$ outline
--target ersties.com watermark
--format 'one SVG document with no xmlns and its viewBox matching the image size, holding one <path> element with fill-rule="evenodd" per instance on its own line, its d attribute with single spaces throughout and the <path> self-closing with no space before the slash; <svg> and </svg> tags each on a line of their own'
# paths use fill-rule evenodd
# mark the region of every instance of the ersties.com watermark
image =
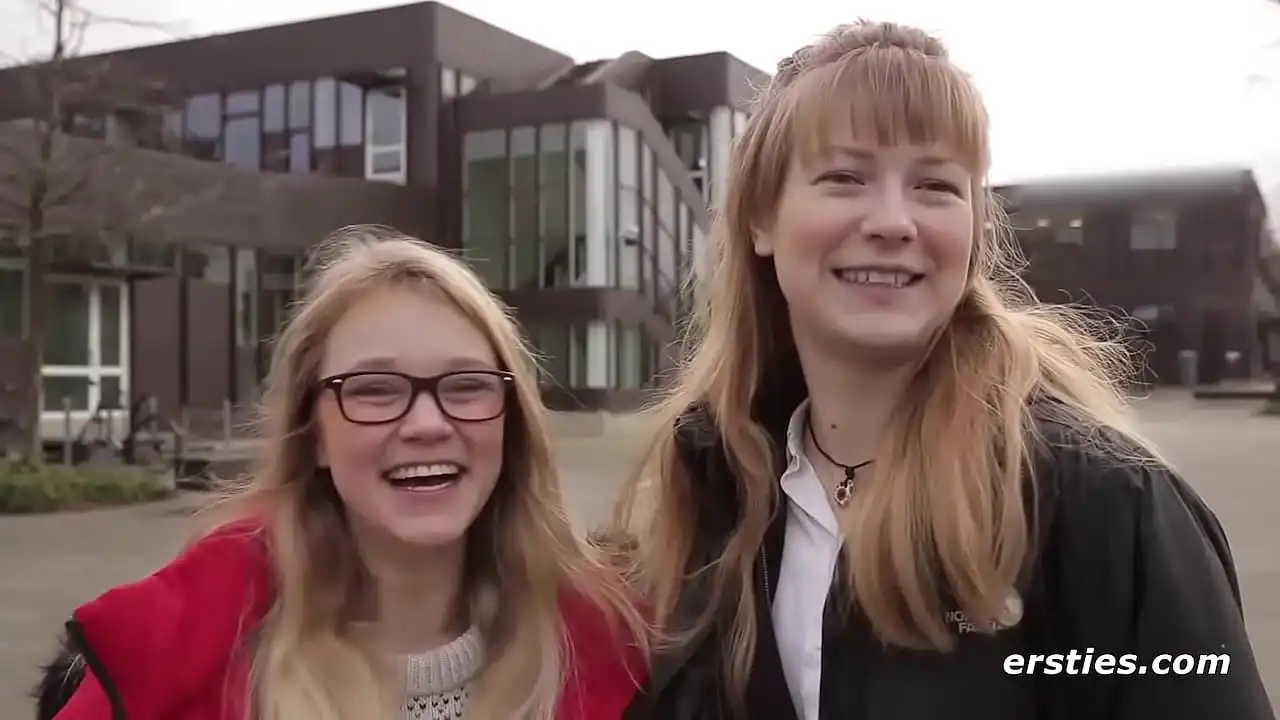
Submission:
<svg viewBox="0 0 1280 720">
<path fill-rule="evenodd" d="M 1004 671 L 1010 675 L 1147 675 L 1222 675 L 1229 672 L 1230 658 L 1228 654 L 1159 654 L 1145 664 L 1134 654 L 1115 655 L 1108 653 L 1095 653 L 1093 648 L 1088 648 L 1082 653 L 1073 649 L 1067 653 L 1045 654 L 1011 654 L 1006 657 L 1003 664 Z"/>
</svg>

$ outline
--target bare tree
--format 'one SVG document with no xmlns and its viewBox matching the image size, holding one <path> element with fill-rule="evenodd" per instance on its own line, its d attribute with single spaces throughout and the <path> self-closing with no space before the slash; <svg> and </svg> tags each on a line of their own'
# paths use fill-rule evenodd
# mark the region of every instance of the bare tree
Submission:
<svg viewBox="0 0 1280 720">
<path fill-rule="evenodd" d="M 110 57 L 80 56 L 86 37 L 91 31 L 109 25 L 164 30 L 155 24 L 99 14 L 84 6 L 83 0 L 33 0 L 35 9 L 50 28 L 46 51 L 17 68 L 26 82 L 28 115 L 0 129 L 0 222 L 12 225 L 25 266 L 22 311 L 22 337 L 34 355 L 30 379 L 36 401 L 28 404 L 25 441 L 19 455 L 26 464 L 40 464 L 43 454 L 40 427 L 43 355 L 46 333 L 48 282 L 52 239 L 61 236 L 114 240 L 160 224 L 186 207 L 217 196 L 212 186 L 187 193 L 179 202 L 154 179 L 139 177 L 128 148 L 114 147 L 111 143 L 75 137 L 71 122 L 85 109 L 111 112 L 123 108 L 154 111 L 157 128 L 165 88 L 113 63 Z"/>
</svg>

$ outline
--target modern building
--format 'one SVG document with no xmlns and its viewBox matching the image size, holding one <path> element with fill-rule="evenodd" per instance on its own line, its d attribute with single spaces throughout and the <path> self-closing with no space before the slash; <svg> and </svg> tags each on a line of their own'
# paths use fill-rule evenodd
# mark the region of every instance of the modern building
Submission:
<svg viewBox="0 0 1280 720">
<path fill-rule="evenodd" d="M 1044 301 L 1095 304 L 1132 318 L 1147 361 L 1148 380 L 1160 383 L 1182 382 L 1179 353 L 1195 351 L 1199 385 L 1280 373 L 1280 249 L 1268 228 L 1266 209 L 1252 172 L 1240 166 L 1040 182 L 995 189 L 1004 200 L 1029 265 L 1025 276 Z"/>
<path fill-rule="evenodd" d="M 78 424 L 101 408 L 123 408 L 144 394 L 156 397 L 165 416 L 251 404 L 264 373 L 269 346 L 294 292 L 300 261 L 309 246 L 338 226 L 379 222 L 462 251 L 509 302 L 547 360 L 549 402 L 556 407 L 614 408 L 637 404 L 672 338 L 678 310 L 677 290 L 708 230 L 708 206 L 723 189 L 731 140 L 745 120 L 739 109 L 766 75 L 725 52 L 657 60 L 636 52 L 585 64 L 433 1 L 79 58 L 68 65 L 79 76 L 111 79 L 65 95 L 64 129 L 73 135 L 79 189 L 59 208 L 47 240 L 54 258 L 43 375 L 47 433 L 61 429 L 67 397 Z M 31 398 L 16 380 L 26 354 L 18 328 L 22 262 L 13 239 L 20 236 L 24 187 L 12 180 L 0 187 L 0 424 Z M 31 144 L 31 122 L 42 120 L 39 75 L 23 67 L 0 71 L 0 144 Z"/>
</svg>

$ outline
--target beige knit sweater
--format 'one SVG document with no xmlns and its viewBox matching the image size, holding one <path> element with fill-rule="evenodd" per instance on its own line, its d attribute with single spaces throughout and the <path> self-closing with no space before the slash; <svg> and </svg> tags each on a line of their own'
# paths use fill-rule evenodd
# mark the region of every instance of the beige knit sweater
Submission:
<svg viewBox="0 0 1280 720">
<path fill-rule="evenodd" d="M 404 720 L 457 720 L 464 718 L 470 684 L 485 666 L 485 650 L 483 640 L 477 628 L 473 627 L 457 639 L 441 647 L 424 652 L 403 656 L 406 686 L 406 697 L 402 715 Z"/>
</svg>

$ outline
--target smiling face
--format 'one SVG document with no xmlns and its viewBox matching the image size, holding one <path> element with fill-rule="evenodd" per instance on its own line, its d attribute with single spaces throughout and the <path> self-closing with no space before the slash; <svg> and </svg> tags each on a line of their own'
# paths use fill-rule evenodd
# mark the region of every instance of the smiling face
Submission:
<svg viewBox="0 0 1280 720">
<path fill-rule="evenodd" d="M 858 144 L 851 134 L 834 138 L 826 151 L 809 156 L 795 152 L 770 224 L 754 233 L 755 254 L 772 258 L 781 291 L 785 298 L 797 344 L 838 344 L 871 356 L 906 360 L 926 348 L 934 332 L 947 321 L 964 293 L 974 238 L 973 175 L 944 148 L 907 144 L 884 146 Z"/>
<path fill-rule="evenodd" d="M 493 348 L 484 333 L 439 289 L 428 287 L 391 287 L 366 294 L 345 313 L 329 334 L 319 374 L 321 378 L 341 377 L 321 391 L 316 408 L 320 464 L 329 468 L 357 540 L 384 544 L 388 541 L 416 546 L 441 546 L 460 542 L 492 494 L 503 465 L 504 412 L 509 394 Z M 439 379 L 434 392 L 413 393 L 406 377 Z"/>
</svg>

